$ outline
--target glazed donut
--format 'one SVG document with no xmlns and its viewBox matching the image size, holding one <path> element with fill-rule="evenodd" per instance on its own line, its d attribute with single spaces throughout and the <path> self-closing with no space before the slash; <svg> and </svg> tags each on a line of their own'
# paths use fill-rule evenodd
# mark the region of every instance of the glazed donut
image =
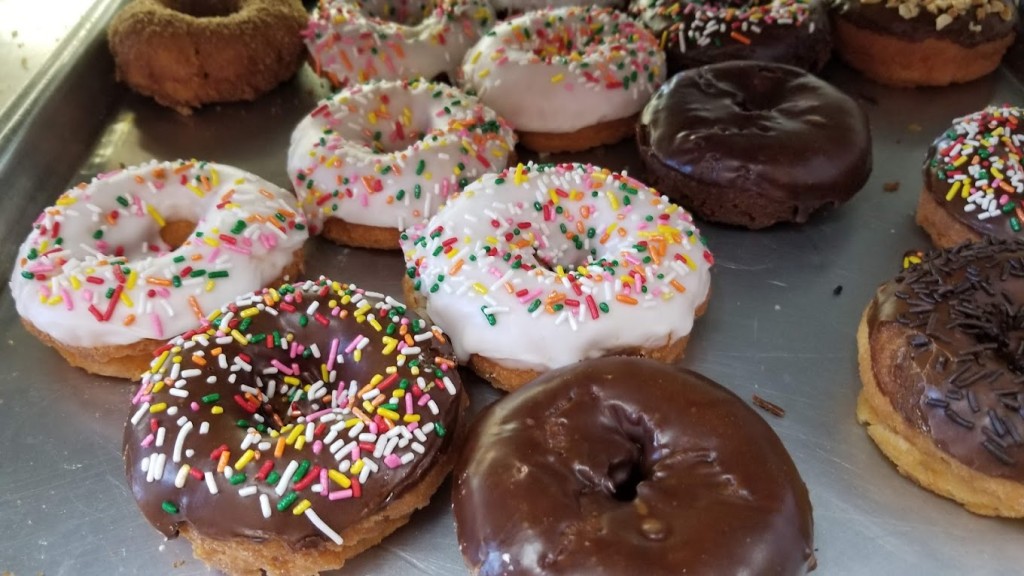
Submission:
<svg viewBox="0 0 1024 576">
<path fill-rule="evenodd" d="M 453 78 L 463 55 L 494 22 L 494 14 L 487 0 L 402 0 L 398 2 L 379 0 L 322 0 L 314 12 L 303 35 L 316 72 L 328 79 L 335 88 L 380 79 L 410 80 L 420 77 L 428 79 Z"/>
<path fill-rule="evenodd" d="M 986 236 L 1012 238 L 1021 236 L 1024 208 L 1021 203 L 1024 192 L 1024 171 L 1021 164 L 1024 135 L 1018 133 L 1024 112 L 1021 108 L 1006 105 L 988 107 L 981 111 L 954 120 L 952 126 L 935 140 L 929 150 L 923 167 L 924 183 L 917 210 L 916 219 L 938 247 L 951 247 L 966 241 L 977 241 Z"/>
<path fill-rule="evenodd" d="M 648 574 L 803 574 L 815 567 L 812 512 L 807 490 L 789 454 L 771 428 L 736 395 L 697 373 L 638 358 L 604 358 L 553 371 L 489 407 L 473 426 L 454 470 L 453 507 L 460 548 L 471 573 L 483 576 L 584 574 L 597 576 L 635 573 L 639 567 Z"/>
<path fill-rule="evenodd" d="M 303 62 L 303 45 L 300 35 L 306 23 L 307 15 L 299 0 L 217 0 L 198 2 L 191 0 L 133 0 L 114 17 L 108 30 L 109 46 L 115 60 L 117 79 L 136 91 L 184 114 L 205 104 L 255 99 L 294 75 Z"/>
<path fill-rule="evenodd" d="M 460 75 L 460 85 L 475 92 L 483 103 L 494 109 L 515 127 L 524 146 L 539 152 L 575 151 L 616 142 L 631 135 L 636 115 L 665 77 L 664 55 L 653 36 L 625 15 L 613 10 L 579 6 L 530 12 L 498 24 L 467 53 Z"/>
<path fill-rule="evenodd" d="M 979 242 L 924 254 L 920 261 L 880 287 L 864 313 L 857 334 L 862 389 L 857 403 L 857 417 L 882 452 L 897 466 L 898 471 L 934 493 L 956 501 L 975 514 L 1024 518 L 1024 425 L 1021 421 L 1021 402 L 1024 397 L 1021 373 L 1024 346 L 1020 309 L 1024 254 L 1024 241 L 988 237 Z"/>
<path fill-rule="evenodd" d="M 705 220 L 757 229 L 783 222 L 804 223 L 814 211 L 847 201 L 867 182 L 872 166 L 870 130 L 867 116 L 855 101 L 827 83 L 806 72 L 790 66 L 749 61 L 720 63 L 678 73 L 655 94 L 644 110 L 637 128 L 637 142 L 651 183 Z"/>
<path fill-rule="evenodd" d="M 408 229 L 401 239 L 407 263 L 407 299 L 453 336 L 457 357 L 498 388 L 510 391 L 550 369 L 605 355 L 637 355 L 671 362 L 681 357 L 696 314 L 701 314 L 709 294 L 712 257 L 688 213 L 643 184 L 623 174 L 583 164 L 539 165 L 531 164 L 484 176 L 449 201 L 432 219 Z"/>
<path fill-rule="evenodd" d="M 493 112 L 474 98 L 444 84 L 416 80 L 411 82 L 391 81 L 352 86 L 323 101 L 299 123 L 292 135 L 288 156 L 288 174 L 314 231 L 335 242 L 352 246 L 399 249 L 399 231 L 432 215 L 446 199 L 481 174 L 505 169 L 516 142 L 513 130 Z"/>
<path fill-rule="evenodd" d="M 450 470 L 468 402 L 444 334 L 413 315 L 392 298 L 322 279 L 248 294 L 215 312 L 209 329 L 187 333 L 160 348 L 133 402 L 124 437 L 125 467 L 130 488 L 147 520 L 168 538 L 181 534 L 191 541 L 196 557 L 230 574 L 306 575 L 335 568 L 406 523 L 414 510 L 424 506 Z"/>
<path fill-rule="evenodd" d="M 889 85 L 905 87 L 936 86 L 967 82 L 989 74 L 997 68 L 1005 52 L 1014 41 L 1018 10 L 1013 0 L 977 0 L 958 2 L 947 0 L 868 0 L 840 0 L 835 6 L 833 24 L 837 52 L 849 65 L 874 81 Z"/>
<path fill-rule="evenodd" d="M 71 364 L 97 374 L 136 379 L 150 363 L 152 349 L 167 339 L 204 323 L 206 314 L 241 293 L 296 275 L 302 270 L 302 249 L 309 232 L 291 194 L 251 174 L 229 166 L 193 160 L 150 163 L 100 175 L 65 192 L 53 205 L 42 212 L 19 250 L 9 287 L 24 326 L 44 343 L 55 348 Z"/>
<path fill-rule="evenodd" d="M 779 0 L 739 2 L 726 0 L 700 1 L 654 0 L 632 0 L 629 11 L 660 40 L 665 48 L 669 75 L 685 69 L 731 60 L 752 60 L 790 65 L 813 72 L 820 71 L 831 55 L 832 45 L 827 8 L 820 0 Z"/>
</svg>

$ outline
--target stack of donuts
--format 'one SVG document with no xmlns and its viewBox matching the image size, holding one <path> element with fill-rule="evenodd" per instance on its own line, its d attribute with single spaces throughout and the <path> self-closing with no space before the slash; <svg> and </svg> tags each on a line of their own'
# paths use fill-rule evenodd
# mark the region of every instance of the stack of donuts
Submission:
<svg viewBox="0 0 1024 576">
<path fill-rule="evenodd" d="M 206 160 L 157 160 L 107 173 L 67 190 L 36 219 L 16 261 L 9 286 L 25 328 L 73 365 L 100 375 L 137 380 L 122 443 L 128 484 L 146 518 L 165 536 L 185 535 L 198 558 L 228 573 L 307 574 L 337 568 L 408 521 L 454 468 L 455 527 L 468 568 L 474 574 L 619 573 L 643 565 L 662 572 L 803 574 L 816 567 L 810 497 L 794 463 L 769 426 L 741 399 L 705 377 L 678 366 L 698 318 L 709 307 L 714 256 L 698 226 L 704 222 L 751 229 L 799 225 L 852 199 L 872 173 L 871 130 L 861 105 L 817 75 L 835 49 L 853 67 L 882 83 L 911 86 L 964 82 L 992 71 L 1013 38 L 1017 7 L 1002 0 L 976 0 L 963 12 L 936 2 L 842 2 L 831 8 L 817 0 L 604 2 L 585 7 L 542 2 L 324 0 L 308 15 L 297 0 L 193 3 L 134 0 L 111 22 L 109 40 L 120 82 L 187 115 L 203 105 L 258 98 L 306 66 L 334 91 L 305 113 L 280 156 L 287 188 L 240 169 Z M 942 248 L 880 289 L 857 334 L 864 390 L 856 414 L 904 474 L 982 514 L 1021 516 L 1021 435 L 1010 411 L 1019 408 L 1020 313 L 1013 298 L 1024 247 L 1017 238 L 1024 220 L 1018 107 L 994 107 L 957 120 L 929 150 L 918 219 Z M 384 294 L 334 278 L 303 276 L 304 243 L 312 236 L 352 249 L 401 250 L 404 295 Z M 633 139 L 641 170 L 631 173 L 549 154 L 584 151 Z M 470 423 L 467 370 L 508 394 Z M 985 391 L 962 390 L 980 380 Z"/>
</svg>

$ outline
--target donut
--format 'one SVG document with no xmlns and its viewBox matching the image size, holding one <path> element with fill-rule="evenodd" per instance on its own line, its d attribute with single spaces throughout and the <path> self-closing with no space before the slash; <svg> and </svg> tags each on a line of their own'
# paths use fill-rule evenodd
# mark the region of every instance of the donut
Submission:
<svg viewBox="0 0 1024 576">
<path fill-rule="evenodd" d="M 1024 172 L 1021 163 L 1024 135 L 1017 134 L 1024 112 L 1019 106 L 992 106 L 954 120 L 951 127 L 935 139 L 929 150 L 923 168 L 924 184 L 915 218 L 937 246 L 948 248 L 967 241 L 978 241 L 987 236 L 1014 238 L 1020 236 L 1024 219 Z"/>
<path fill-rule="evenodd" d="M 629 11 L 660 40 L 666 52 L 668 70 L 671 75 L 682 70 L 730 60 L 752 60 L 790 65 L 813 72 L 820 71 L 831 55 L 832 43 L 827 9 L 820 0 L 785 0 L 737 2 L 727 0 L 699 1 L 655 0 L 632 0 Z"/>
<path fill-rule="evenodd" d="M 481 174 L 505 169 L 516 142 L 514 131 L 492 111 L 467 94 L 443 84 L 415 80 L 410 82 L 388 81 L 352 86 L 321 102 L 294 130 L 288 154 L 288 174 L 313 230 L 335 242 L 351 246 L 399 249 L 399 231 L 432 215 L 445 200 Z"/>
<path fill-rule="evenodd" d="M 413 511 L 424 506 L 451 469 L 467 403 L 447 338 L 392 298 L 322 278 L 247 294 L 214 312 L 211 325 L 168 342 L 157 354 L 133 401 L 124 436 L 125 467 L 131 491 L 146 519 L 166 537 L 186 536 L 196 556 L 219 570 L 238 574 L 305 575 L 340 567 L 347 559 L 372 546 L 408 521 Z"/>
<path fill-rule="evenodd" d="M 880 449 L 896 466 L 899 472 L 928 490 L 962 504 L 968 511 L 987 516 L 1024 517 L 1024 424 L 1020 405 L 1024 395 L 1021 374 L 1024 345 L 1020 307 L 1024 273 L 1024 240 L 987 237 L 979 242 L 930 252 L 878 290 L 862 316 L 857 335 L 860 375 L 863 386 L 857 402 L 857 418 Z"/>
<path fill-rule="evenodd" d="M 488 408 L 474 424 L 454 469 L 453 507 L 460 549 L 470 572 L 481 576 L 582 574 L 615 575 L 635 573 L 638 568 L 649 574 L 804 574 L 815 567 L 812 511 L 807 489 L 783 444 L 764 420 L 734 394 L 698 373 L 642 359 L 603 358 L 552 371 Z"/>
<path fill-rule="evenodd" d="M 578 6 L 533 11 L 499 23 L 468 52 L 462 65 L 459 80 L 461 86 L 476 93 L 482 102 L 495 110 L 515 127 L 523 146 L 538 152 L 561 152 L 582 150 L 619 141 L 632 133 L 636 115 L 665 77 L 664 55 L 653 36 L 625 15 L 610 9 Z"/>
<path fill-rule="evenodd" d="M 205 104 L 254 100 L 294 75 L 303 62 L 304 49 L 300 35 L 306 24 L 307 15 L 299 0 L 214 0 L 207 2 L 184 0 L 133 0 L 112 18 L 108 31 L 108 42 L 115 62 L 117 79 L 132 89 L 184 114 Z"/>
<path fill-rule="evenodd" d="M 584 164 L 537 165 L 531 163 L 478 179 L 450 201 L 430 220 L 412 227 L 401 236 L 407 266 L 406 299 L 451 335 L 458 358 L 495 386 L 509 391 L 549 370 L 590 358 L 611 355 L 645 356 L 671 363 L 681 357 L 695 317 L 703 312 L 709 293 L 712 256 L 688 213 L 628 175 Z"/>
<path fill-rule="evenodd" d="M 18 253 L 9 286 L 24 327 L 44 343 L 55 348 L 69 363 L 96 374 L 137 379 L 152 359 L 151 351 L 167 339 L 201 324 L 207 313 L 245 291 L 256 289 L 302 272 L 304 242 L 308 236 L 305 221 L 291 193 L 240 169 L 215 163 L 183 160 L 172 162 L 154 162 L 102 174 L 67 191 L 39 215 Z"/>
<path fill-rule="evenodd" d="M 494 22 L 494 13 L 487 0 L 437 0 L 386 2 L 379 0 L 321 0 L 318 8 L 314 10 L 302 35 L 317 73 L 328 79 L 335 88 L 380 79 L 399 80 L 453 78 L 464 54 Z"/>
<path fill-rule="evenodd" d="M 491 0 L 491 4 L 499 15 L 521 14 L 523 12 L 547 8 L 559 8 L 568 6 L 581 5 L 577 0 Z M 624 8 L 626 4 L 626 0 L 596 0 L 586 4 L 589 6 L 616 8 Z"/>
<path fill-rule="evenodd" d="M 902 87 L 937 86 L 968 82 L 989 74 L 997 68 L 1005 52 L 1014 41 L 1018 10 L 1015 2 L 1008 0 L 973 0 L 969 2 L 953 2 L 949 0 L 892 0 L 886 1 L 840 0 L 833 12 L 833 27 L 837 52 L 846 63 L 872 80 L 883 84 Z"/>
<path fill-rule="evenodd" d="M 704 220 L 757 229 L 783 222 L 805 223 L 811 214 L 826 206 L 836 206 L 850 199 L 867 182 L 872 166 L 870 130 L 866 115 L 856 102 L 827 83 L 802 70 L 778 64 L 742 61 L 715 64 L 682 72 L 665 84 L 645 107 L 636 129 L 638 144 L 649 182 Z"/>
</svg>

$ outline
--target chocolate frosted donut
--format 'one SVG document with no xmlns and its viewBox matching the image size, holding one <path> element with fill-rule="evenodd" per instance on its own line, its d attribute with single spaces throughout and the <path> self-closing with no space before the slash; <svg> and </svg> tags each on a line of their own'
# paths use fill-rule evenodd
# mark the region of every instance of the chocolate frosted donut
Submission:
<svg viewBox="0 0 1024 576">
<path fill-rule="evenodd" d="M 827 10 L 820 0 L 731 1 L 721 0 L 681 2 L 677 0 L 633 0 L 629 11 L 661 40 L 665 49 L 670 74 L 686 69 L 729 60 L 751 60 L 784 64 L 815 72 L 820 70 L 829 59 L 832 49 L 831 34 Z"/>
<path fill-rule="evenodd" d="M 856 414 L 880 449 L 898 466 L 900 472 L 933 492 L 960 502 L 970 511 L 983 515 L 1024 517 L 1024 320 L 1024 240 L 987 239 L 979 243 L 961 245 L 948 251 L 932 251 L 893 280 L 881 286 L 863 316 L 857 336 L 862 387 Z"/>
<path fill-rule="evenodd" d="M 938 247 L 950 247 L 966 241 L 977 241 L 986 235 L 1007 238 L 1021 237 L 1024 223 L 1024 170 L 1021 163 L 1024 134 L 1019 133 L 1024 109 L 1005 105 L 988 107 L 978 112 L 954 120 L 951 127 L 938 137 L 930 147 L 923 167 L 924 187 L 919 202 L 916 218 Z"/>
<path fill-rule="evenodd" d="M 181 336 L 160 349 L 135 398 L 123 441 L 129 487 L 147 519 L 168 538 L 183 533 L 192 543 L 196 556 L 227 573 L 308 574 L 341 566 L 347 558 L 375 544 L 406 521 L 415 509 L 424 506 L 450 469 L 467 397 L 457 377 L 452 350 L 443 335 L 391 298 L 322 279 L 247 295 L 209 315 L 210 328 Z"/>
<path fill-rule="evenodd" d="M 826 206 L 835 206 L 851 198 L 866 182 L 872 166 L 870 132 L 866 115 L 853 100 L 815 76 L 789 66 L 752 62 L 727 62 L 703 67 L 677 74 L 657 92 L 645 108 L 637 127 L 638 144 L 652 184 L 706 220 L 758 229 L 780 222 L 805 222 L 812 212 Z"/>
<path fill-rule="evenodd" d="M 490 407 L 475 424 L 455 467 L 454 510 L 460 548 L 472 573 L 483 575 L 628 574 L 641 570 L 650 574 L 802 574 L 814 567 L 812 514 L 807 490 L 785 448 L 767 424 L 735 395 L 697 373 L 647 360 L 628 358 L 603 358 L 552 371 Z"/>
<path fill-rule="evenodd" d="M 939 86 L 970 81 L 990 73 L 997 67 L 1004 53 L 1013 42 L 1019 13 L 1014 0 L 976 0 L 961 2 L 945 0 L 841 0 L 835 3 L 834 34 L 838 55 L 851 66 L 877 82 L 899 86 Z"/>
</svg>

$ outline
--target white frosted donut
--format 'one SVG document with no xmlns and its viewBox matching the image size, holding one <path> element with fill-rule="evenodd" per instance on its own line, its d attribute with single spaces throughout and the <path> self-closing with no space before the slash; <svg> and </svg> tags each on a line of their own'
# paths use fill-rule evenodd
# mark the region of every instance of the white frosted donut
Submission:
<svg viewBox="0 0 1024 576">
<path fill-rule="evenodd" d="M 583 164 L 539 165 L 530 164 L 480 178 L 447 203 L 432 219 L 407 231 L 403 238 L 407 272 L 431 319 L 449 334 L 461 363 L 476 354 L 507 368 L 543 371 L 632 348 L 655 348 L 679 340 L 691 332 L 695 311 L 709 295 L 711 256 L 687 212 L 645 185 L 623 174 Z"/>
<path fill-rule="evenodd" d="M 547 133 L 568 133 L 605 122 L 629 117 L 639 112 L 665 78 L 665 56 L 654 36 L 624 14 L 613 10 L 587 7 L 567 7 L 557 9 L 533 11 L 498 24 L 467 53 L 461 69 L 460 85 L 476 92 L 482 102 L 494 109 L 520 131 Z"/>
<path fill-rule="evenodd" d="M 200 325 L 205 315 L 242 293 L 265 286 L 302 262 L 300 250 L 309 233 L 292 194 L 254 175 L 229 166 L 192 160 L 150 163 L 100 175 L 69 190 L 37 218 L 18 255 L 9 285 L 21 318 L 57 345 L 89 349 L 163 340 Z M 179 247 L 171 246 L 160 236 L 178 223 L 195 223 L 195 229 Z"/>
<path fill-rule="evenodd" d="M 516 142 L 513 130 L 491 110 L 459 90 L 443 84 L 418 80 L 410 82 L 392 81 L 356 85 L 324 100 L 299 123 L 292 135 L 288 158 L 288 174 L 314 232 L 319 232 L 327 219 L 337 219 L 351 224 L 390 229 L 389 245 L 380 247 L 398 248 L 398 231 L 432 215 L 447 198 L 484 173 L 504 170 Z"/>
<path fill-rule="evenodd" d="M 517 13 L 532 10 L 570 6 L 582 4 L 579 0 L 491 0 L 491 4 L 497 12 L 502 13 L 508 12 Z M 586 4 L 590 6 L 605 7 L 622 7 L 627 3 L 623 0 L 595 0 Z"/>
<path fill-rule="evenodd" d="M 418 77 L 432 79 L 442 74 L 453 78 L 465 53 L 494 21 L 494 13 L 487 0 L 321 0 L 303 35 L 317 72 L 326 77 L 337 87 L 377 79 L 412 79 Z"/>
</svg>

